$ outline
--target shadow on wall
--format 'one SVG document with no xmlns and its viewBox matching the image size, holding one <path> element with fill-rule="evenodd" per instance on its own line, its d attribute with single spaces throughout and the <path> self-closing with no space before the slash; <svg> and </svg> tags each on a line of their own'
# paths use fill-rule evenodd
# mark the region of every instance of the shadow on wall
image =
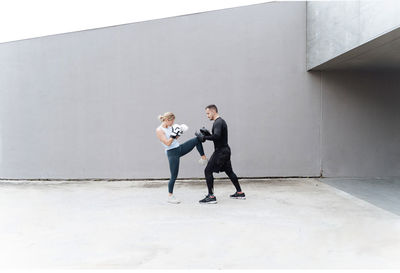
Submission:
<svg viewBox="0 0 400 273">
<path fill-rule="evenodd" d="M 400 176 L 400 84 L 399 71 L 325 71 L 321 72 L 322 78 L 322 125 L 321 129 L 322 135 L 321 147 L 322 151 L 322 168 L 324 177 L 379 177 Z"/>
</svg>

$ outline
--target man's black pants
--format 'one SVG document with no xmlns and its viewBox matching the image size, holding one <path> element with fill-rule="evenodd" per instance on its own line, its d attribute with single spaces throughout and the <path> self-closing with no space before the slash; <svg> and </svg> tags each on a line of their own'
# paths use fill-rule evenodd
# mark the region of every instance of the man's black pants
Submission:
<svg viewBox="0 0 400 273">
<path fill-rule="evenodd" d="M 237 177 L 235 173 L 233 172 L 230 158 L 231 156 L 231 152 L 229 146 L 225 147 L 216 149 L 209 160 L 207 165 L 205 169 L 205 176 L 207 184 L 209 194 L 213 196 L 213 191 L 214 181 L 213 172 L 218 172 L 224 171 L 230 179 L 235 187 L 237 192 L 241 192 L 241 188 Z"/>
</svg>

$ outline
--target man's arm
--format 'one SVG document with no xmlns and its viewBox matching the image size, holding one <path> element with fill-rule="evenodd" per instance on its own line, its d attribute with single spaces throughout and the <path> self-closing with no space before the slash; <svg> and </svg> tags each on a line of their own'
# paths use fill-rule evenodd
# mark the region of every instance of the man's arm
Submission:
<svg viewBox="0 0 400 273">
<path fill-rule="evenodd" d="M 222 122 L 219 118 L 218 120 L 214 122 L 214 124 L 213 129 L 214 133 L 210 135 L 212 136 L 207 136 L 203 137 L 207 140 L 211 140 L 213 141 L 215 140 L 219 140 L 222 136 Z"/>
</svg>

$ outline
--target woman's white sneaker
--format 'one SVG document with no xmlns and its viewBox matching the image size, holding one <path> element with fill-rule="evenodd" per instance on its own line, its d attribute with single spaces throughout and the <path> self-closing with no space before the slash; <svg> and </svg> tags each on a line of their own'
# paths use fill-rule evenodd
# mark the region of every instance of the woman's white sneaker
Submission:
<svg viewBox="0 0 400 273">
<path fill-rule="evenodd" d="M 175 204 L 179 204 L 180 202 L 181 201 L 174 197 L 176 196 L 172 195 L 172 196 L 168 196 L 168 198 L 167 202 L 170 203 Z"/>
<path fill-rule="evenodd" d="M 198 161 L 200 165 L 204 165 L 203 166 L 207 164 L 208 163 L 208 159 L 202 159 L 201 157 L 199 161 Z"/>
</svg>

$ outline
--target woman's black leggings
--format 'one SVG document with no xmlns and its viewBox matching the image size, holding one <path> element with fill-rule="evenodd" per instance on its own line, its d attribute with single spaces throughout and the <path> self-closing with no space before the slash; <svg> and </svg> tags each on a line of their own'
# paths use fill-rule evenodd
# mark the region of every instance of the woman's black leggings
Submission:
<svg viewBox="0 0 400 273">
<path fill-rule="evenodd" d="M 169 181 L 168 187 L 169 193 L 173 193 L 173 190 L 176 178 L 177 178 L 179 170 L 180 157 L 181 157 L 192 151 L 194 147 L 196 147 L 201 157 L 202 156 L 204 155 L 204 152 L 202 144 L 198 139 L 197 137 L 196 137 L 189 140 L 182 144 L 178 147 L 170 150 L 167 150 L 167 155 L 170 169 L 171 177 Z"/>
</svg>

